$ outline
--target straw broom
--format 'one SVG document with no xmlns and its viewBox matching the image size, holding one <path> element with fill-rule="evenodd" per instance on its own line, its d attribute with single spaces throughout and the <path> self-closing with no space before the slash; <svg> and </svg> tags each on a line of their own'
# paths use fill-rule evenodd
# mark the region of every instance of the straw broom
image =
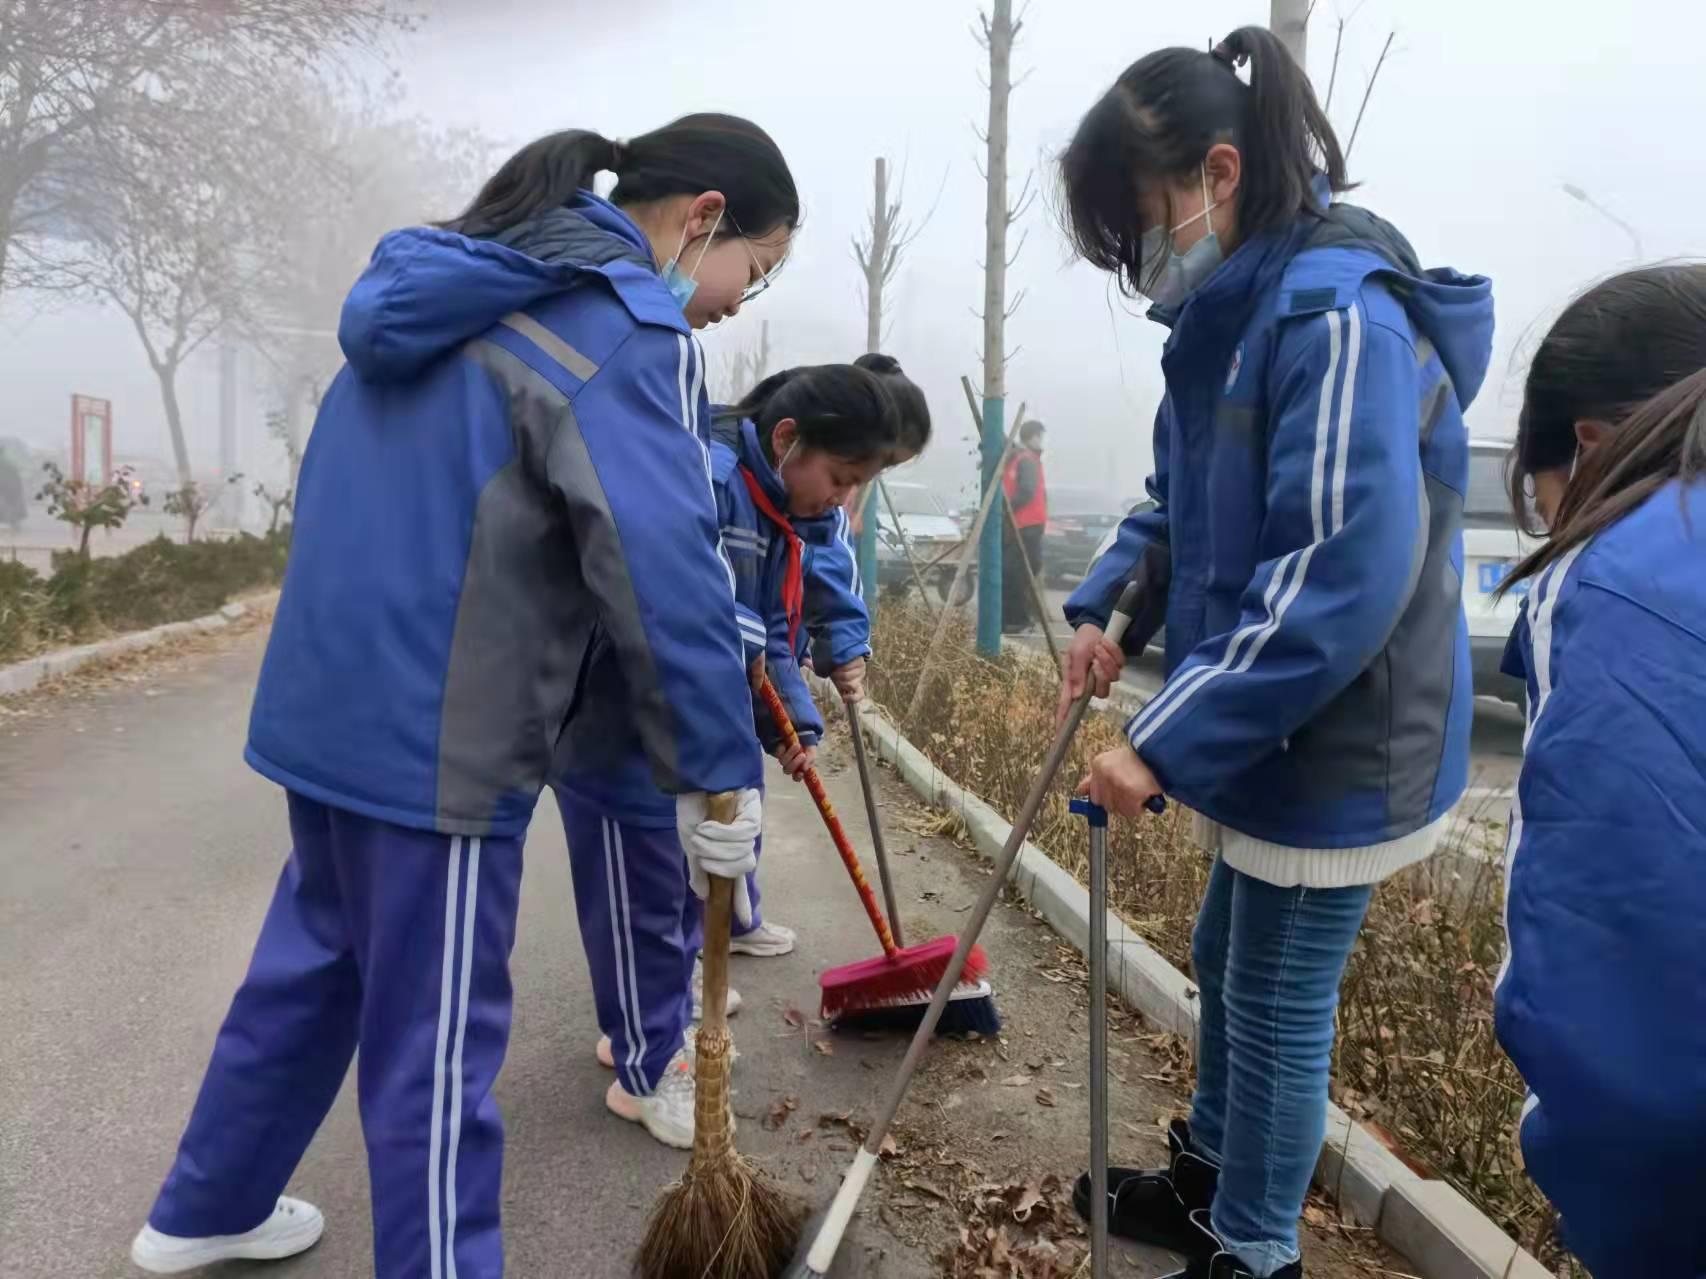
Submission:
<svg viewBox="0 0 1706 1279">
<path fill-rule="evenodd" d="M 807 1206 L 785 1194 L 735 1150 L 729 1081 L 733 1046 L 726 1015 L 729 946 L 734 882 L 727 878 L 712 876 L 705 910 L 703 951 L 704 1015 L 696 1046 L 695 1079 L 695 1136 L 689 1164 L 681 1180 L 667 1188 L 655 1207 L 637 1256 L 635 1272 L 639 1279 L 777 1279 L 793 1253 Z M 714 821 L 729 822 L 735 818 L 735 794 L 711 795 L 708 813 Z"/>
</svg>

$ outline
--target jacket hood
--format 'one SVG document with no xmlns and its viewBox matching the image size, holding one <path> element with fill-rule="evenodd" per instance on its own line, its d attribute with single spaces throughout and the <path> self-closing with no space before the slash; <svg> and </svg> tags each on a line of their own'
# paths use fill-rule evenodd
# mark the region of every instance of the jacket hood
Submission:
<svg viewBox="0 0 1706 1279">
<path fill-rule="evenodd" d="M 338 335 L 346 360 L 368 382 L 407 381 L 435 359 L 484 332 L 504 316 L 569 289 L 590 273 L 605 275 L 639 318 L 668 322 L 686 332 L 686 322 L 659 280 L 647 240 L 630 218 L 605 200 L 583 191 L 572 203 L 549 211 L 494 238 L 476 239 L 452 232 L 418 226 L 386 234 L 344 303 Z"/>
<path fill-rule="evenodd" d="M 1257 298 L 1276 288 L 1282 292 L 1281 313 L 1294 314 L 1349 306 L 1367 278 L 1377 274 L 1405 308 L 1418 333 L 1433 344 L 1451 378 L 1461 406 L 1467 408 L 1483 384 L 1490 363 L 1494 317 L 1491 284 L 1487 277 L 1464 275 L 1450 269 L 1424 269 L 1407 239 L 1390 223 L 1361 207 L 1330 201 L 1326 178 L 1318 178 L 1314 194 L 1327 216 L 1303 218 L 1289 228 L 1252 239 L 1239 246 L 1194 294 L 1177 307 L 1152 306 L 1147 315 L 1173 330 L 1167 348 L 1232 343 L 1243 330 Z"/>
<path fill-rule="evenodd" d="M 1394 226 L 1370 211 L 1348 204 L 1334 204 L 1288 264 L 1281 286 L 1295 297 L 1307 290 L 1357 288 L 1368 275 L 1383 275 L 1383 282 L 1404 307 L 1418 333 L 1433 344 L 1449 374 L 1460 404 L 1467 408 L 1483 384 L 1491 360 L 1494 314 L 1491 281 L 1485 276 L 1465 275 L 1449 268 L 1423 269 L 1412 246 Z"/>
</svg>

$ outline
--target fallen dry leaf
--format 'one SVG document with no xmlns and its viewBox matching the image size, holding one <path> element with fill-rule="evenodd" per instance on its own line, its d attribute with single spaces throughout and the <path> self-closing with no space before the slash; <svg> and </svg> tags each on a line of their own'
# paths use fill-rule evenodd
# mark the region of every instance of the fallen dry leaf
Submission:
<svg viewBox="0 0 1706 1279">
<path fill-rule="evenodd" d="M 763 1121 L 763 1127 L 769 1131 L 776 1131 L 786 1124 L 788 1118 L 798 1107 L 798 1097 L 786 1096 L 773 1102 Z"/>
<path fill-rule="evenodd" d="M 1028 1085 L 1031 1081 L 1030 1077 L 1026 1075 L 1015 1075 L 1001 1081 L 1001 1086 L 1010 1087 L 1020 1087 Z"/>
<path fill-rule="evenodd" d="M 1035 1100 L 1041 1105 L 1052 1108 L 1056 1105 L 1056 1099 L 1052 1089 L 1045 1087 L 1037 1090 Z"/>
<path fill-rule="evenodd" d="M 832 1042 L 826 1039 L 820 1039 L 813 1041 L 813 1048 L 820 1054 L 826 1056 L 834 1055 L 834 1047 Z"/>
<path fill-rule="evenodd" d="M 1026 1187 L 1018 1202 L 1013 1208 L 1013 1216 L 1020 1222 L 1025 1222 L 1036 1207 L 1044 1202 L 1044 1198 L 1040 1190 L 1034 1183 Z"/>
<path fill-rule="evenodd" d="M 795 1029 L 804 1029 L 806 1022 L 805 1016 L 798 1008 L 788 1007 L 784 1013 L 784 1018 L 788 1025 Z"/>
<path fill-rule="evenodd" d="M 933 1197 L 947 1204 L 952 1204 L 952 1200 L 948 1194 L 930 1182 L 922 1179 L 906 1179 L 902 1184 L 907 1188 Z"/>
<path fill-rule="evenodd" d="M 899 1153 L 899 1147 L 892 1133 L 884 1136 L 879 1148 L 879 1157 L 889 1159 L 897 1157 Z"/>
</svg>

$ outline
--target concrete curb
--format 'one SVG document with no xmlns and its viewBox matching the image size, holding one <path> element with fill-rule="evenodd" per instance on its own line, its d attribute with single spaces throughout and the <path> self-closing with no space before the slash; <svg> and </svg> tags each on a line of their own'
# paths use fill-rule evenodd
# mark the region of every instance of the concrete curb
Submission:
<svg viewBox="0 0 1706 1279">
<path fill-rule="evenodd" d="M 1380 1238 L 1408 1258 L 1424 1279 L 1543 1279 L 1549 1272 L 1447 1183 L 1420 1176 L 1386 1145 L 1337 1106 L 1328 1105 L 1327 1134 L 1314 1178 L 1351 1224 L 1374 1227 Z M 1198 1019 L 1197 990 L 1189 979 L 1109 911 L 1107 928 L 1109 984 L 1132 1006 L 1160 1027 L 1194 1039 Z M 994 859 L 1011 835 L 1011 826 L 983 800 L 954 782 L 867 701 L 860 706 L 860 720 L 879 753 L 927 803 L 959 815 L 980 852 Z M 1009 879 L 1058 934 L 1084 953 L 1089 937 L 1089 890 L 1029 841 L 1022 846 Z"/>
<path fill-rule="evenodd" d="M 147 630 L 118 636 L 100 642 L 58 650 L 0 668 L 0 698 L 16 696 L 30 691 L 44 683 L 70 674 L 92 663 L 113 657 L 150 648 L 176 637 L 221 630 L 246 615 L 252 605 L 264 607 L 277 601 L 279 593 L 275 590 L 246 602 L 234 601 L 223 606 L 218 613 L 187 621 L 167 624 Z"/>
</svg>

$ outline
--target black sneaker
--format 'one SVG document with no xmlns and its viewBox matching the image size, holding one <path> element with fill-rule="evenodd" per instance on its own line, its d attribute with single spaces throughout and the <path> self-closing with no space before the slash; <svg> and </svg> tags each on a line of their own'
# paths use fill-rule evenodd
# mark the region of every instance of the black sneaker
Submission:
<svg viewBox="0 0 1706 1279">
<path fill-rule="evenodd" d="M 1196 1237 L 1188 1251 L 1189 1260 L 1185 1269 L 1164 1275 L 1161 1279 L 1255 1279 L 1253 1273 L 1232 1253 L 1224 1249 L 1223 1243 L 1211 1228 L 1208 1209 L 1190 1213 L 1189 1224 Z M 1273 1273 L 1270 1279 L 1305 1279 L 1301 1261 L 1295 1261 Z"/>
<path fill-rule="evenodd" d="M 1201 1231 L 1190 1222 L 1192 1212 L 1210 1208 L 1219 1177 L 1219 1165 L 1191 1152 L 1188 1125 L 1182 1120 L 1174 1119 L 1167 1130 L 1170 1159 L 1167 1169 L 1150 1170 L 1110 1167 L 1108 1179 L 1109 1209 L 1109 1230 L 1112 1235 L 1190 1255 L 1209 1247 Z M 1090 1180 L 1087 1172 L 1075 1182 L 1073 1202 L 1081 1218 L 1090 1220 Z"/>
</svg>

